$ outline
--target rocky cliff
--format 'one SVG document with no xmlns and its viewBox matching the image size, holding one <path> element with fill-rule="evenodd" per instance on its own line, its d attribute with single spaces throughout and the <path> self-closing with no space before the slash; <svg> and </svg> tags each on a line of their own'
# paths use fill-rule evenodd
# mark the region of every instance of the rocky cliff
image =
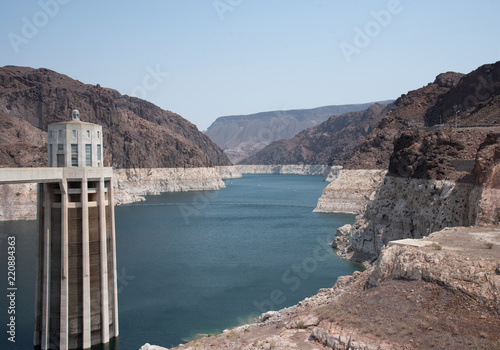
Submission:
<svg viewBox="0 0 500 350">
<path fill-rule="evenodd" d="M 375 194 L 362 216 L 358 217 L 354 225 L 338 230 L 334 243 L 339 249 L 339 254 L 356 261 L 371 261 L 379 255 L 382 247 L 392 240 L 404 238 L 420 238 L 447 227 L 481 225 L 498 225 L 500 209 L 498 197 L 500 194 L 498 164 L 500 149 L 499 136 L 500 128 L 479 128 L 454 131 L 450 129 L 430 132 L 426 131 L 405 132 L 394 142 L 394 151 L 390 160 L 389 172 Z"/>
<path fill-rule="evenodd" d="M 334 213 L 362 214 L 370 200 L 373 200 L 377 189 L 382 182 L 386 173 L 384 170 L 349 170 L 343 169 L 338 171 L 337 177 L 330 179 L 332 180 L 323 191 L 314 210 L 315 212 Z"/>
<path fill-rule="evenodd" d="M 313 164 L 342 165 L 351 155 L 354 149 L 358 147 L 365 138 L 378 124 L 391 107 L 377 103 L 371 106 L 366 110 L 331 116 L 329 119 L 318 125 L 307 129 L 290 138 L 273 142 L 253 155 L 239 162 L 239 164 Z"/>
<path fill-rule="evenodd" d="M 332 106 L 328 106 L 311 109 L 289 110 L 265 112 L 249 115 L 228 116 L 219 118 L 207 129 L 206 133 L 228 156 L 235 163 L 253 154 L 274 141 L 291 138 L 304 129 L 317 125 L 326 120 L 333 115 L 338 115 L 356 111 L 366 110 L 372 103 L 363 104 Z"/>
<path fill-rule="evenodd" d="M 464 126 L 495 126 L 500 124 L 500 61 L 494 64 L 484 65 L 466 75 L 458 73 L 449 72 L 438 75 L 433 83 L 403 95 L 395 101 L 393 109 L 385 116 L 377 127 L 372 131 L 344 165 L 348 169 L 387 169 L 393 149 L 393 143 L 402 131 L 418 128 L 431 127 L 435 125 Z"/>
<path fill-rule="evenodd" d="M 113 186 L 115 190 L 115 201 L 117 205 L 142 200 L 144 195 L 157 195 L 164 192 L 199 191 L 204 190 L 217 190 L 225 187 L 222 177 L 216 168 L 150 168 L 146 169 L 118 169 L 113 172 Z"/>
<path fill-rule="evenodd" d="M 325 177 L 331 174 L 336 174 L 336 172 L 340 170 L 340 167 L 334 167 L 323 165 L 302 165 L 236 165 L 235 167 L 240 173 L 245 174 L 277 174 L 300 175 L 320 175 Z"/>
<path fill-rule="evenodd" d="M 31 166 L 46 166 L 46 132 L 48 124 L 68 120 L 72 109 L 80 110 L 83 121 L 102 125 L 105 138 L 104 148 L 105 165 L 117 168 L 204 167 L 231 164 L 229 160 L 215 144 L 192 124 L 177 114 L 164 110 L 144 100 L 123 95 L 114 90 L 82 83 L 66 76 L 47 69 L 36 69 L 24 67 L 7 66 L 0 69 L 0 159 L 0 166 L 8 167 Z"/>
</svg>

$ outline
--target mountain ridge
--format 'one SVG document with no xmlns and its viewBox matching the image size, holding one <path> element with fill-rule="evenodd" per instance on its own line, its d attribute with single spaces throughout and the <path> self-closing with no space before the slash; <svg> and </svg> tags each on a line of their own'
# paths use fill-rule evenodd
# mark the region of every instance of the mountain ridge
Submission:
<svg viewBox="0 0 500 350">
<path fill-rule="evenodd" d="M 300 132 L 310 127 L 317 125 L 326 120 L 333 115 L 340 115 L 348 112 L 364 110 L 376 102 L 369 103 L 325 106 L 308 109 L 301 109 L 261 112 L 247 115 L 236 115 L 219 117 L 205 132 L 213 141 L 221 147 L 232 161 L 236 162 L 245 158 L 263 148 L 274 141 L 291 138 Z"/>
<path fill-rule="evenodd" d="M 194 125 L 177 114 L 163 109 L 145 100 L 121 94 L 116 90 L 95 85 L 85 84 L 66 75 L 44 68 L 6 66 L 0 68 L 0 123 L 3 127 L 0 133 L 0 166 L 46 166 L 45 134 L 48 124 L 68 120 L 73 109 L 77 109 L 81 112 L 82 120 L 102 125 L 105 137 L 104 150 L 105 164 L 118 168 L 200 167 L 230 165 L 230 161 L 216 145 Z"/>
</svg>

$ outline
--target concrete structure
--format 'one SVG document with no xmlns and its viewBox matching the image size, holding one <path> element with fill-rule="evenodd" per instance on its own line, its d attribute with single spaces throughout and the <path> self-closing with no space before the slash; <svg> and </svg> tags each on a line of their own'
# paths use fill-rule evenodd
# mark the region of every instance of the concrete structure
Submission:
<svg viewBox="0 0 500 350">
<path fill-rule="evenodd" d="M 115 234 L 112 182 L 112 169 L 102 167 L 102 128 L 98 125 L 80 122 L 78 111 L 73 111 L 73 120 L 49 126 L 48 140 L 49 146 L 49 168 L 21 168 L 0 170 L 0 183 L 15 183 L 38 182 L 38 217 L 39 225 L 37 279 L 35 311 L 34 345 L 46 349 L 86 349 L 97 344 L 108 343 L 111 338 L 118 336 L 118 313 Z"/>
<path fill-rule="evenodd" d="M 72 114 L 72 119 L 71 121 L 52 124 L 48 126 L 48 167 L 103 167 L 102 131 L 102 127 L 96 124 L 81 122 L 79 113 L 76 109 Z"/>
</svg>

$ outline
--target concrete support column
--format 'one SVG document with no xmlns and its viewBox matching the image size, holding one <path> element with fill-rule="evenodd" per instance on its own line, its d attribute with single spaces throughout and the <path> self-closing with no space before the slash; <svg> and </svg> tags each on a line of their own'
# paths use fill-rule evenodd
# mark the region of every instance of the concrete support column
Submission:
<svg viewBox="0 0 500 350">
<path fill-rule="evenodd" d="M 113 302 L 114 303 L 113 308 L 114 312 L 113 316 L 114 334 L 115 338 L 119 335 L 118 312 L 118 298 L 117 275 L 117 270 L 116 249 L 115 228 L 115 224 L 114 201 L 112 179 L 110 179 L 108 189 L 109 206 L 111 214 L 111 234 L 112 254 L 113 254 L 112 258 L 113 266 L 112 264 L 113 272 L 113 291 L 114 295 Z"/>
<path fill-rule="evenodd" d="M 109 309 L 108 286 L 108 261 L 107 242 L 106 219 L 105 181 L 102 177 L 99 182 L 99 194 L 98 198 L 99 218 L 100 255 L 100 281 L 101 303 L 101 343 L 109 343 Z"/>
<path fill-rule="evenodd" d="M 86 349 L 91 347 L 91 305 L 90 282 L 90 255 L 89 232 L 89 221 L 88 198 L 88 184 L 87 179 L 84 175 L 81 182 L 81 195 L 82 217 L 82 262 L 83 270 L 82 268 L 83 279 L 82 283 L 83 309 L 83 348 Z"/>
<path fill-rule="evenodd" d="M 49 184 L 43 184 L 44 219 L 43 238 L 43 282 L 42 309 L 41 332 L 41 349 L 45 350 L 49 349 L 50 341 L 50 289 L 51 267 L 50 255 L 51 231 L 51 192 L 49 188 Z"/>
<path fill-rule="evenodd" d="M 60 349 L 67 349 L 69 344 L 69 267 L 69 256 L 68 233 L 68 200 L 67 181 L 64 177 L 60 182 L 61 202 L 61 283 L 60 306 Z"/>
<path fill-rule="evenodd" d="M 37 217 L 39 228 L 37 238 L 37 262 L 36 277 L 35 300 L 35 311 L 34 334 L 33 344 L 35 347 L 41 345 L 41 327 L 42 307 L 41 309 L 42 301 L 42 292 L 43 286 L 42 282 L 43 272 L 43 259 L 44 225 L 43 221 L 44 217 L 44 212 L 43 207 L 44 203 L 43 196 L 43 184 L 37 184 Z"/>
</svg>

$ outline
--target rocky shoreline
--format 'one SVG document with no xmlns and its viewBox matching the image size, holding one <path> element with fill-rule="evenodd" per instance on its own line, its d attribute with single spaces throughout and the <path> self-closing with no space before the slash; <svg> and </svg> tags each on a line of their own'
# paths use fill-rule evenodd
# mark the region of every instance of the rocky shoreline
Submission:
<svg viewBox="0 0 500 350">
<path fill-rule="evenodd" d="M 305 175 L 319 175 L 325 177 L 327 177 L 330 173 L 339 171 L 342 167 L 337 166 L 317 165 L 308 165 L 298 164 L 296 165 L 235 165 L 236 169 L 243 174 L 282 174 Z"/>
</svg>

